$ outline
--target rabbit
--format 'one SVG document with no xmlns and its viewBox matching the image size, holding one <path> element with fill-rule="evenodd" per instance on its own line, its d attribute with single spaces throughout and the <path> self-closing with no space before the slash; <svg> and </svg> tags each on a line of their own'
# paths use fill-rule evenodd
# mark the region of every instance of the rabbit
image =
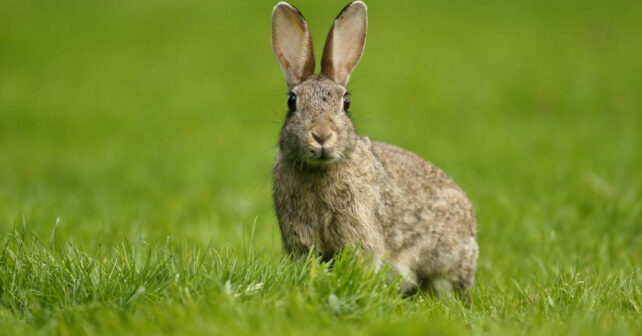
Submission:
<svg viewBox="0 0 642 336">
<path fill-rule="evenodd" d="M 359 254 L 377 260 L 379 265 L 387 264 L 393 277 L 400 276 L 400 292 L 411 293 L 423 288 L 436 294 L 456 292 L 465 294 L 473 286 L 479 252 L 473 208 L 465 193 L 440 169 L 415 154 L 389 144 L 373 141 L 357 132 L 351 120 L 349 109 L 350 101 L 346 87 L 350 75 L 360 59 L 365 45 L 367 25 L 367 7 L 363 1 L 353 1 L 346 6 L 335 19 L 327 37 L 322 56 L 320 74 L 315 74 L 315 60 L 310 32 L 306 21 L 299 10 L 289 3 L 279 2 L 272 12 L 272 46 L 275 57 L 284 75 L 289 91 L 287 115 L 279 137 L 276 158 L 273 167 L 273 200 L 285 250 L 292 255 L 306 255 L 312 250 L 328 261 L 347 246 L 356 246 Z"/>
</svg>

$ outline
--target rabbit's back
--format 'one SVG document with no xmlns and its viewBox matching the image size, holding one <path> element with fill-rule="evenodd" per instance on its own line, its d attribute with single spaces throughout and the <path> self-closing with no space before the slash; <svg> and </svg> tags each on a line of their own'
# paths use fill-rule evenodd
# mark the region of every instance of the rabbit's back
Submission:
<svg viewBox="0 0 642 336">
<path fill-rule="evenodd" d="M 457 225 L 461 231 L 461 234 L 475 235 L 475 223 L 472 205 L 461 188 L 440 169 L 428 161 L 411 152 L 390 144 L 372 141 L 371 150 L 375 158 L 380 164 L 381 185 L 380 192 L 387 205 L 393 213 L 390 219 L 396 217 L 408 217 L 401 223 L 428 222 L 432 219 L 437 220 L 444 216 L 455 217 L 460 220 Z M 450 206 L 449 211 L 442 213 L 440 207 L 443 203 Z M 428 212 L 437 217 L 424 218 L 428 214 L 424 212 Z M 412 214 L 414 219 L 409 218 Z"/>
<path fill-rule="evenodd" d="M 377 208 L 377 215 L 391 263 L 397 268 L 415 275 L 418 280 L 432 279 L 447 274 L 453 284 L 466 288 L 472 286 L 478 252 L 475 218 L 472 206 L 465 194 L 442 170 L 415 154 L 393 145 L 379 142 L 372 142 L 371 150 L 382 168 L 382 184 L 380 190 L 382 206 Z"/>
</svg>

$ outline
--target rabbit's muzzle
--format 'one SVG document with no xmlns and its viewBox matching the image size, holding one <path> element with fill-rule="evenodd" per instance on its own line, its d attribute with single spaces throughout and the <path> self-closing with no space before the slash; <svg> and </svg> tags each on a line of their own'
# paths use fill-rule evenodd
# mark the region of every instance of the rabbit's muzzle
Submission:
<svg viewBox="0 0 642 336">
<path fill-rule="evenodd" d="M 317 161 L 314 163 L 329 163 L 339 158 L 336 147 L 338 138 L 337 133 L 334 131 L 331 123 L 327 121 L 321 121 L 313 124 L 308 133 L 306 139 L 308 149 L 311 161 Z"/>
</svg>

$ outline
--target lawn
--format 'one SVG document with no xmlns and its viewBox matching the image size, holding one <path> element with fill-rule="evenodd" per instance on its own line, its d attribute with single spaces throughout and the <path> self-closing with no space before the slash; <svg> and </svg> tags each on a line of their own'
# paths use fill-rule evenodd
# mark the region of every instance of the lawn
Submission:
<svg viewBox="0 0 642 336">
<path fill-rule="evenodd" d="M 293 261 L 284 256 L 271 198 L 271 169 L 277 137 L 287 109 L 286 85 L 270 48 L 270 16 L 274 1 L 40 1 L 0 0 L 0 324 L 3 334 L 187 334 L 339 334 L 642 335 L 642 2 L 638 1 L 369 1 L 369 33 L 365 53 L 349 84 L 355 125 L 362 134 L 409 149 L 441 167 L 465 190 L 476 208 L 481 256 L 470 307 L 453 298 L 434 299 L 425 294 L 403 298 L 381 272 L 375 274 L 346 251 L 331 268 L 312 257 Z M 347 1 L 302 1 L 294 2 L 309 22 L 318 56 L 333 18 Z"/>
</svg>

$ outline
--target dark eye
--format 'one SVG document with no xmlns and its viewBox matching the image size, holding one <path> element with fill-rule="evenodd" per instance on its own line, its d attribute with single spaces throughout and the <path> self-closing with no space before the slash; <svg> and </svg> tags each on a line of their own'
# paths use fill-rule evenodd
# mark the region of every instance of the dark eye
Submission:
<svg viewBox="0 0 642 336">
<path fill-rule="evenodd" d="M 287 103 L 288 104 L 289 112 L 294 112 L 296 109 L 296 103 L 297 97 L 294 93 L 290 93 L 289 96 Z"/>
<path fill-rule="evenodd" d="M 348 96 L 346 95 L 343 97 L 344 111 L 348 111 L 348 110 L 350 106 L 350 100 Z"/>
</svg>

